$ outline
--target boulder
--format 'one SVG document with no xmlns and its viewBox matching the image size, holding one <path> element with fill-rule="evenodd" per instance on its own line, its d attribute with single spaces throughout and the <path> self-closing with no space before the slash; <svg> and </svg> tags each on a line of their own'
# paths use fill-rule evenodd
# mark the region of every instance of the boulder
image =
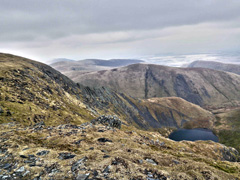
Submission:
<svg viewBox="0 0 240 180">
<path fill-rule="evenodd" d="M 239 153 L 235 148 L 223 146 L 223 148 L 221 150 L 223 158 L 223 160 L 224 160 L 232 162 L 240 162 L 240 158 Z"/>
<path fill-rule="evenodd" d="M 122 122 L 117 116 L 113 115 L 114 116 L 110 115 L 106 115 L 108 116 L 103 115 L 99 117 L 98 118 L 91 121 L 92 124 L 101 124 L 112 127 L 120 129 L 121 127 Z"/>
</svg>

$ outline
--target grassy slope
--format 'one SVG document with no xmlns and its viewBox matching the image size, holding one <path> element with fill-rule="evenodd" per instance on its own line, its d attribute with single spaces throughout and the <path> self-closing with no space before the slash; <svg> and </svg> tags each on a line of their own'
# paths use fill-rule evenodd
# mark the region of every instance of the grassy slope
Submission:
<svg viewBox="0 0 240 180">
<path fill-rule="evenodd" d="M 97 125 L 93 126 L 89 125 L 83 126 L 85 129 L 78 129 L 64 128 L 52 127 L 50 131 L 48 126 L 42 130 L 37 131 L 30 128 L 24 129 L 13 124 L 3 124 L 0 128 L 1 133 L 1 138 L 6 140 L 3 142 L 9 151 L 13 155 L 12 162 L 18 161 L 18 167 L 25 166 L 26 169 L 32 171 L 29 175 L 25 177 L 26 179 L 38 176 L 43 171 L 44 173 L 44 167 L 48 167 L 53 164 L 57 164 L 60 171 L 54 174 L 55 179 L 72 179 L 74 175 L 70 169 L 72 165 L 75 161 L 84 157 L 88 158 L 84 168 L 78 173 L 90 173 L 91 178 L 93 175 L 93 171 L 96 170 L 100 173 L 109 165 L 111 165 L 111 173 L 107 176 L 117 179 L 129 179 L 133 178 L 146 179 L 148 172 L 155 172 L 165 176 L 169 179 L 204 179 L 208 178 L 213 179 L 234 179 L 240 176 L 240 167 L 239 163 L 231 163 L 226 161 L 222 161 L 222 150 L 224 147 L 220 144 L 209 141 L 187 142 L 188 141 L 179 142 L 175 142 L 163 137 L 158 132 L 152 132 L 142 131 L 131 127 L 123 126 L 121 130 L 108 128 L 101 125 Z M 50 150 L 49 154 L 45 156 L 39 156 L 38 164 L 42 166 L 30 167 L 23 163 L 24 159 L 20 159 L 19 155 L 24 155 L 35 154 L 42 150 Z M 70 152 L 76 155 L 75 159 L 63 160 L 58 160 L 58 154 L 62 152 Z M 112 142 L 101 143 L 96 140 L 103 137 L 112 140 Z M 113 165 L 112 163 L 116 158 L 121 160 L 119 165 Z M 145 159 L 152 159 L 159 165 L 153 165 Z M 73 142 L 82 139 L 79 145 L 74 144 Z M 48 179 L 48 176 L 43 173 L 43 180 Z M 108 155 L 108 158 L 103 158 L 104 155 Z M 73 132 L 75 132 L 69 135 L 64 135 Z M 26 148 L 30 149 L 24 150 Z"/>
<path fill-rule="evenodd" d="M 216 118 L 217 120 L 215 124 L 215 128 L 218 134 L 220 142 L 229 146 L 235 147 L 239 152 L 240 150 L 240 109 L 236 109 L 232 110 L 229 110 L 225 112 L 222 112 L 216 115 Z"/>
<path fill-rule="evenodd" d="M 0 116 L 0 123 L 14 121 L 20 122 L 27 125 L 44 120 L 48 124 L 55 124 L 73 122 L 78 124 L 84 122 L 93 118 L 91 114 L 87 110 L 85 106 L 81 101 L 77 91 L 69 86 L 72 82 L 66 78 L 56 71 L 43 64 L 28 60 L 24 58 L 4 54 L 0 54 L 0 64 L 1 62 L 0 71 L 0 107 L 5 111 Z"/>
<path fill-rule="evenodd" d="M 33 124 L 40 121 L 44 121 L 50 125 L 65 123 L 72 123 L 79 124 L 94 118 L 93 112 L 89 110 L 89 107 L 100 114 L 117 114 L 123 121 L 140 127 L 144 129 L 153 127 L 156 128 L 167 126 L 174 126 L 182 127 L 181 122 L 183 119 L 188 122 L 197 121 L 199 114 L 204 117 L 209 116 L 209 112 L 205 111 L 199 107 L 185 101 L 175 98 L 175 102 L 182 104 L 187 109 L 175 107 L 173 101 L 169 100 L 168 104 L 160 99 L 158 103 L 151 101 L 141 101 L 127 97 L 130 101 L 126 101 L 126 97 L 108 90 L 101 91 L 96 89 L 87 94 L 90 90 L 85 91 L 86 88 L 81 88 L 69 79 L 50 67 L 41 63 L 33 61 L 23 58 L 7 54 L 0 54 L 0 106 L 4 111 L 0 116 L 0 123 L 15 121 L 28 125 Z M 173 125 L 162 121 L 165 117 L 175 122 L 177 122 Z M 195 111 L 191 114 L 187 111 L 188 107 Z M 152 124 L 148 122 L 148 117 L 152 118 Z M 212 120 L 212 116 L 208 122 Z M 100 104 L 97 106 L 94 104 Z"/>
</svg>

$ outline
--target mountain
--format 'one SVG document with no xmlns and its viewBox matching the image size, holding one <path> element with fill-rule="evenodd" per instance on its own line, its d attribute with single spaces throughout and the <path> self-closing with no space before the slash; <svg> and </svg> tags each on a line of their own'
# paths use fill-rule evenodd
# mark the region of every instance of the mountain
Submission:
<svg viewBox="0 0 240 180">
<path fill-rule="evenodd" d="M 48 61 L 47 65 L 48 64 L 51 64 L 61 62 L 67 62 L 71 61 L 71 62 L 75 61 L 75 60 L 64 58 L 58 58 Z"/>
<path fill-rule="evenodd" d="M 108 60 L 94 59 L 85 59 L 87 60 L 71 61 L 64 61 L 58 62 L 51 64 L 52 67 L 57 70 L 71 78 L 78 76 L 80 74 L 88 72 L 103 70 L 111 69 L 114 68 L 128 65 L 133 64 L 145 62 L 141 60 L 129 59 L 112 59 Z"/>
<path fill-rule="evenodd" d="M 169 97 L 173 96 L 180 97 L 188 101 L 201 106 L 208 106 L 212 108 L 224 106 L 235 106 L 239 105 L 240 96 L 239 92 L 240 86 L 240 76 L 230 73 L 208 69 L 200 68 L 177 68 L 157 65 L 145 64 L 135 64 L 124 67 L 101 71 L 82 74 L 71 79 L 75 81 L 87 86 L 99 86 L 97 87 L 105 86 L 127 94 L 133 97 L 140 98 L 163 97 Z"/>
<path fill-rule="evenodd" d="M 234 73 L 240 75 L 240 65 L 236 64 L 228 64 L 212 61 L 195 61 L 191 63 L 187 66 L 189 67 L 192 68 L 199 68 L 197 67 L 203 68 L 207 68 L 216 70 L 229 72 Z"/>
<path fill-rule="evenodd" d="M 0 61 L 1 65 L 0 70 L 0 107 L 2 112 L 0 118 L 1 123 L 13 121 L 28 125 L 43 121 L 51 125 L 69 122 L 77 124 L 88 121 L 102 114 L 116 114 L 120 117 L 127 123 L 133 124 L 143 129 L 169 127 L 177 128 L 184 127 L 184 124 L 191 121 L 198 121 L 198 113 L 201 113 L 203 117 L 209 117 L 209 123 L 212 124 L 213 120 L 213 116 L 208 112 L 190 103 L 185 103 L 187 108 L 192 108 L 197 110 L 191 115 L 183 109 L 178 109 L 173 105 L 166 105 L 163 100 L 158 104 L 149 101 L 144 103 L 140 100 L 131 98 L 126 95 L 117 93 L 106 88 L 91 88 L 76 84 L 68 78 L 52 68 L 44 64 L 34 61 L 16 56 L 5 54 L 0 54 Z M 174 101 L 184 102 L 179 97 Z M 206 127 L 209 125 L 199 125 L 199 127 Z"/>
<path fill-rule="evenodd" d="M 174 129 L 187 127 L 192 128 L 199 127 L 212 128 L 217 122 L 213 114 L 197 105 L 190 103 L 183 99 L 176 97 L 153 98 L 147 99 L 137 99 L 105 87 L 97 88 L 92 88 L 76 83 L 52 68 L 44 64 L 14 55 L 0 53 L 0 175 L 0 179 L 100 179 L 182 179 L 207 179 L 235 179 L 240 176 L 239 155 L 236 149 L 210 141 L 200 141 L 192 142 L 186 141 L 176 142 L 164 137 L 160 133 L 168 135 Z M 116 128 L 116 124 L 123 124 Z M 109 116 L 101 116 L 106 113 Z"/>
</svg>

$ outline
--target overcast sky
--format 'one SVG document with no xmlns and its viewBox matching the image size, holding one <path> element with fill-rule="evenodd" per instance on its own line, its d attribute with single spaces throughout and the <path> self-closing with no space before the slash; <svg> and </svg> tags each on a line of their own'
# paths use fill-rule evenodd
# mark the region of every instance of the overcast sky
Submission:
<svg viewBox="0 0 240 180">
<path fill-rule="evenodd" d="M 76 59 L 95 58 L 137 58 L 147 56 L 170 54 L 184 54 L 207 53 L 230 52 L 240 52 L 240 0 L 0 0 L 0 52 L 6 52 L 24 56 L 45 62 L 50 59 L 61 57 Z"/>
</svg>

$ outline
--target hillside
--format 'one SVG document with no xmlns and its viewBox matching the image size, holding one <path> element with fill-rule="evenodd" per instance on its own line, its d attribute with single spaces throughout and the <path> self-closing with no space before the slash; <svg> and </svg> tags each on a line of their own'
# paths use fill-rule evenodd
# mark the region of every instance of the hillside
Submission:
<svg viewBox="0 0 240 180">
<path fill-rule="evenodd" d="M 71 61 L 64 61 L 53 63 L 50 66 L 71 78 L 78 76 L 78 75 L 83 73 L 97 71 L 110 69 L 118 67 L 126 66 L 132 64 L 140 63 L 145 62 L 141 60 L 129 59 L 112 59 L 108 60 L 94 59 L 85 59 L 87 60 Z"/>
<path fill-rule="evenodd" d="M 16 121 L 28 125 L 43 121 L 44 121 L 48 124 L 57 124 L 70 122 L 81 123 L 94 118 L 87 109 L 85 105 L 80 100 L 80 91 L 75 83 L 52 68 L 44 64 L 8 54 L 0 54 L 0 106 L 2 110 L 0 117 L 0 123 Z"/>
<path fill-rule="evenodd" d="M 124 126 L 120 129 L 118 129 L 99 124 L 86 123 L 79 126 L 68 124 L 63 124 L 59 126 L 47 126 L 43 125 L 33 127 L 23 128 L 13 123 L 9 123 L 0 125 L 0 152 L 1 169 L 0 176 L 1 179 L 21 179 L 25 180 L 32 179 L 57 179 L 61 180 L 66 179 L 132 179 L 167 179 L 171 180 L 178 179 L 184 179 L 189 180 L 196 179 L 237 179 L 240 175 L 240 165 L 236 162 L 229 162 L 237 160 L 236 150 L 211 141 L 207 141 L 187 142 L 189 141 L 176 142 L 163 137 L 159 133 L 143 131 L 129 127 Z"/>
<path fill-rule="evenodd" d="M 192 121 L 198 121 L 197 114 L 199 111 L 190 115 L 183 109 L 180 110 L 175 107 L 167 106 L 163 103 L 158 105 L 152 105 L 152 102 L 142 103 L 140 101 L 104 88 L 89 88 L 75 83 L 63 75 L 47 65 L 16 56 L 4 54 L 0 54 L 0 61 L 1 65 L 0 70 L 0 109 L 1 107 L 0 119 L 1 123 L 16 121 L 28 125 L 43 121 L 50 125 L 65 123 L 72 123 L 79 124 L 90 120 L 102 114 L 116 114 L 124 120 L 124 122 L 132 124 L 144 129 L 153 128 L 171 127 L 176 128 L 183 127 L 185 122 Z M 202 116 L 207 117 L 210 124 L 214 121 L 213 116 L 206 111 L 201 109 Z M 191 103 L 186 103 L 186 106 L 192 106 L 196 109 Z M 155 108 L 153 111 L 151 107 Z M 178 101 L 182 101 L 180 98 Z"/>
<path fill-rule="evenodd" d="M 0 54 L 0 145 L 0 179 L 76 179 L 154 179 L 192 179 L 196 178 L 203 179 L 236 179 L 239 175 L 240 170 L 238 152 L 234 149 L 212 141 L 182 142 L 176 142 L 162 136 L 159 132 L 164 132 L 165 136 L 174 129 L 182 127 L 192 128 L 201 127 L 214 129 L 213 125 L 217 122 L 213 114 L 196 105 L 177 97 L 153 98 L 141 100 L 130 97 L 122 93 L 118 93 L 107 88 L 91 88 L 75 83 L 49 66 L 24 58 L 7 54 Z M 109 116 L 114 123 L 108 124 L 98 121 L 102 114 L 108 114 L 117 115 L 121 120 L 121 127 L 112 126 L 120 121 L 116 116 Z M 154 132 L 145 130 L 154 130 Z"/>
<path fill-rule="evenodd" d="M 107 70 L 82 74 L 73 78 L 73 80 L 87 86 L 105 86 L 127 94 L 133 97 L 141 98 L 162 97 L 176 96 L 198 105 L 203 106 L 209 106 L 213 108 L 224 106 L 235 106 L 239 105 L 240 95 L 239 91 L 240 87 L 240 76 L 233 74 L 209 69 L 199 68 L 176 68 L 157 65 L 137 64 L 110 70 Z"/>
<path fill-rule="evenodd" d="M 195 61 L 191 63 L 187 66 L 191 68 L 197 68 L 199 67 L 203 68 L 207 68 L 216 70 L 229 72 L 234 73 L 239 75 L 240 73 L 240 65 L 236 64 L 228 64 L 212 61 Z"/>
</svg>

